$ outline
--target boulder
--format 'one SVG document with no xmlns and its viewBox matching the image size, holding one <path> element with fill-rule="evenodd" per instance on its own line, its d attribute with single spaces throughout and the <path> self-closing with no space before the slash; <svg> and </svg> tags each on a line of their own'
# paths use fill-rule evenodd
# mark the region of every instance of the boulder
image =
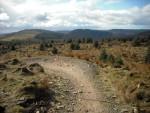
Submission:
<svg viewBox="0 0 150 113">
<path fill-rule="evenodd" d="M 34 64 L 30 64 L 29 67 L 29 68 L 33 73 L 44 72 L 44 68 L 39 64 L 37 63 L 32 63 Z"/>
</svg>

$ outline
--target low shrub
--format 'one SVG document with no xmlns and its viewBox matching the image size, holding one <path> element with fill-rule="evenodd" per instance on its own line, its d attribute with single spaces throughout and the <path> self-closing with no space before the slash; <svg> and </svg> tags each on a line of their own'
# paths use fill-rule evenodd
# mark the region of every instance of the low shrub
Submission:
<svg viewBox="0 0 150 113">
<path fill-rule="evenodd" d="M 55 47 L 53 47 L 52 52 L 53 54 L 57 54 L 58 53 L 58 49 Z"/>
<path fill-rule="evenodd" d="M 113 66 L 117 68 L 122 68 L 120 67 L 124 64 L 122 59 L 119 55 L 118 57 L 116 57 L 114 61 Z"/>
<path fill-rule="evenodd" d="M 80 47 L 79 43 L 71 43 L 70 48 L 72 50 L 79 50 L 80 48 Z"/>
<path fill-rule="evenodd" d="M 107 54 L 105 49 L 103 49 L 100 55 L 99 59 L 103 61 L 104 62 L 108 61 L 107 60 L 108 54 Z"/>
<path fill-rule="evenodd" d="M 96 49 L 97 48 L 99 47 L 99 42 L 97 41 L 95 41 L 93 45 Z"/>
<path fill-rule="evenodd" d="M 106 62 L 110 62 L 114 67 L 119 68 L 124 64 L 122 58 L 119 56 L 115 57 L 111 54 L 107 54 L 106 50 L 105 49 L 103 50 L 102 51 L 99 57 L 100 60 L 106 63 Z"/>
</svg>

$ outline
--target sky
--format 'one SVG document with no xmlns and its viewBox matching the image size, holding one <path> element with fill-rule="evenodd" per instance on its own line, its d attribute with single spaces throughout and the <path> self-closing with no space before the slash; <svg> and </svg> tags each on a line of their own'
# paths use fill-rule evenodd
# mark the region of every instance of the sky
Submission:
<svg viewBox="0 0 150 113">
<path fill-rule="evenodd" d="M 16 31 L 26 29 L 36 29 L 59 30 L 63 30 L 84 29 L 95 29 L 99 30 L 112 29 L 150 29 L 150 0 L 0 0 L 0 33 L 4 33 Z"/>
</svg>

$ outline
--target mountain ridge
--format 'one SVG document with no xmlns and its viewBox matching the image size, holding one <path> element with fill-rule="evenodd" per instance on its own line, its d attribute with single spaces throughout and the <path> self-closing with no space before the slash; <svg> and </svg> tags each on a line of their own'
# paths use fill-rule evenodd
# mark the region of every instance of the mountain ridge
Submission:
<svg viewBox="0 0 150 113">
<path fill-rule="evenodd" d="M 150 32 L 150 30 L 148 29 L 120 29 L 102 30 L 84 29 L 77 29 L 70 31 L 52 31 L 41 29 L 25 29 L 20 31 L 7 34 L 0 35 L 0 41 L 4 41 L 21 40 L 40 40 L 57 39 L 63 39 L 86 38 L 91 38 L 99 40 L 99 39 L 104 38 L 123 37 L 121 38 L 139 36 L 144 35 L 149 36 Z"/>
</svg>

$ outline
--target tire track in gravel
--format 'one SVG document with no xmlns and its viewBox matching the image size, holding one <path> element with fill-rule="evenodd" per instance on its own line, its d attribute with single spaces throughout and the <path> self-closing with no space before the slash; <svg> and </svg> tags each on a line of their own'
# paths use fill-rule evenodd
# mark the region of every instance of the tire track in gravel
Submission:
<svg viewBox="0 0 150 113">
<path fill-rule="evenodd" d="M 91 67 L 90 66 L 90 65 L 85 62 L 75 59 L 67 59 L 63 57 L 59 57 L 57 58 L 53 58 L 53 60 L 49 60 L 41 62 L 41 64 L 45 69 L 47 73 L 52 70 L 59 71 L 61 74 L 61 72 L 66 73 L 66 74 L 65 78 L 69 79 L 75 86 L 76 92 L 73 93 L 78 93 L 77 105 L 75 107 L 74 113 L 87 113 L 85 112 L 92 113 L 106 113 L 108 112 L 107 109 L 103 109 L 106 108 L 97 100 L 101 98 L 102 98 L 100 94 L 94 87 L 94 85 L 90 79 L 90 76 L 94 76 L 95 74 L 95 73 Z"/>
</svg>

